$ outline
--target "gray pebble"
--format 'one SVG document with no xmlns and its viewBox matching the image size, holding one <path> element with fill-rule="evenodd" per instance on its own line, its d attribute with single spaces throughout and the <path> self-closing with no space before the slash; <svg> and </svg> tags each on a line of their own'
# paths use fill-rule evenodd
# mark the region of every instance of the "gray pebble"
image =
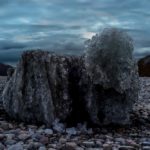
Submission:
<svg viewBox="0 0 150 150">
<path fill-rule="evenodd" d="M 39 150 L 45 150 L 47 149 L 43 146 L 44 147 L 40 147 Z"/>
<path fill-rule="evenodd" d="M 19 143 L 18 143 L 14 145 L 13 145 L 8 148 L 8 150 L 23 150 L 23 146 Z"/>
<path fill-rule="evenodd" d="M 51 129 L 45 129 L 44 133 L 45 131 L 45 134 L 50 135 L 54 134 L 53 133 L 53 130 Z"/>
</svg>

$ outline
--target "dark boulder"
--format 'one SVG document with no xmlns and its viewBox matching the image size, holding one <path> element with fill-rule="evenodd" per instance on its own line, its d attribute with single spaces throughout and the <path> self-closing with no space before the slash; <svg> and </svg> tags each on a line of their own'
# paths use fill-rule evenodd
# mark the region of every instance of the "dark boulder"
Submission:
<svg viewBox="0 0 150 150">
<path fill-rule="evenodd" d="M 144 77 L 150 77 L 150 55 L 148 56 L 147 56 L 143 58 L 141 58 L 138 62 L 138 66 L 139 76 Z"/>
<path fill-rule="evenodd" d="M 138 82 L 137 67 L 132 57 L 133 46 L 131 40 L 127 34 L 119 30 L 114 29 L 104 30 L 103 35 L 97 35 L 90 40 L 88 44 L 87 51 L 85 56 L 60 56 L 52 53 L 41 51 L 28 51 L 24 53 L 14 73 L 8 82 L 3 92 L 3 102 L 6 112 L 12 117 L 29 122 L 43 122 L 48 125 L 52 125 L 52 122 L 57 118 L 69 124 L 74 124 L 80 122 L 89 121 L 97 125 L 103 124 L 107 125 L 112 123 L 117 124 L 130 124 L 130 112 L 134 103 L 137 99 L 138 95 Z"/>
<path fill-rule="evenodd" d="M 81 116 L 84 112 L 81 106 L 83 102 L 81 98 L 82 96 L 80 92 L 80 82 L 82 74 L 83 64 L 84 66 L 82 57 L 68 56 L 60 56 L 46 52 L 40 51 L 28 51 L 23 54 L 21 60 L 18 65 L 15 72 L 12 77 L 7 84 L 3 93 L 3 97 L 4 107 L 8 113 L 14 118 L 29 122 L 43 122 L 47 124 L 47 125 L 51 125 L 54 119 L 58 118 L 62 121 L 68 120 L 69 122 L 70 118 L 75 121 L 75 118 L 72 118 L 72 114 L 74 117 Z"/>
<path fill-rule="evenodd" d="M 138 89 L 139 85 L 137 69 L 136 62 L 132 59 L 133 47 L 132 40 L 126 33 L 121 30 L 113 28 L 114 29 L 105 29 L 102 34 L 98 34 L 91 39 L 87 44 L 86 62 L 87 70 L 89 73 L 92 81 L 91 88 L 87 93 L 89 94 L 88 103 L 89 112 L 93 121 L 99 123 L 108 124 L 113 123 L 124 124 L 128 124 L 130 120 L 130 112 L 134 103 L 138 100 Z"/>
</svg>

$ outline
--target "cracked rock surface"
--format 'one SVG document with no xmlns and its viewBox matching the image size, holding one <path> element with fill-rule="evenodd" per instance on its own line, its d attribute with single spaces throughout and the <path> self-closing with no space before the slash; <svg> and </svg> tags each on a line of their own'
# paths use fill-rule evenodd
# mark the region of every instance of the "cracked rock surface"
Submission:
<svg viewBox="0 0 150 150">
<path fill-rule="evenodd" d="M 138 81 L 135 68 L 134 63 L 128 64 L 129 69 L 123 70 L 119 66 L 123 64 L 117 64 L 120 65 L 116 67 L 120 68 L 117 72 L 123 81 L 121 81 L 119 77 L 116 81 L 121 87 L 118 91 L 118 86 L 114 87 L 104 79 L 102 83 L 101 82 L 95 83 L 92 78 L 92 76 L 88 74 L 84 57 L 80 56 L 61 56 L 53 54 L 48 52 L 40 51 L 28 51 L 23 54 L 21 59 L 14 73 L 6 85 L 2 96 L 4 108 L 9 115 L 13 118 L 27 122 L 38 123 L 44 123 L 49 126 L 51 126 L 54 120 L 58 118 L 63 122 L 65 122 L 68 124 L 74 125 L 79 122 L 84 122 L 84 121 L 99 125 L 103 124 L 107 125 L 112 123 L 117 124 L 130 124 L 129 116 L 130 117 L 129 113 L 133 105 L 137 98 L 137 94 Z M 130 86 L 125 85 L 129 83 L 123 80 L 130 80 Z M 105 73 L 105 71 L 102 67 L 98 69 Z M 101 76 L 97 76 L 97 80 L 100 81 Z M 105 81 L 107 86 L 102 85 Z M 110 70 L 110 74 L 114 74 Z M 126 78 L 122 78 L 125 74 Z"/>
<path fill-rule="evenodd" d="M 85 55 L 79 56 L 58 55 L 44 51 L 30 51 L 24 52 L 18 65 L 15 71 L 7 83 L 2 96 L 4 108 L 9 115 L 13 118 L 27 122 L 40 123 L 44 123 L 49 126 L 51 126 L 54 120 L 59 119 L 69 125 L 74 125 L 79 122 L 83 122 L 85 121 L 95 125 L 103 125 L 118 124 L 123 125 L 130 124 L 130 113 L 132 110 L 134 104 L 138 99 L 139 82 L 137 65 L 132 55 L 134 49 L 133 46 L 132 39 L 123 30 L 113 28 L 111 29 L 105 29 L 102 33 L 95 36 L 89 41 Z"/>
</svg>

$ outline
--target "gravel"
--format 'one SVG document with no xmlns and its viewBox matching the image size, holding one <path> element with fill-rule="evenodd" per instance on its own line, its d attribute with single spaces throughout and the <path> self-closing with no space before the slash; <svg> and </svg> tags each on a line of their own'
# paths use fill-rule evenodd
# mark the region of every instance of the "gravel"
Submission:
<svg viewBox="0 0 150 150">
<path fill-rule="evenodd" d="M 1 106 L 0 109 L 0 150 L 60 150 L 141 150 L 150 150 L 150 130 L 149 126 L 150 104 L 150 78 L 140 78 L 140 87 L 141 87 L 140 91 L 139 100 L 134 107 L 132 119 L 135 124 L 127 127 L 108 127 L 92 128 L 87 128 L 86 124 L 79 124 L 75 127 L 65 128 L 65 125 L 56 120 L 53 125 L 52 128 L 48 128 L 44 125 L 34 125 L 26 124 L 22 122 L 17 122 L 9 118 Z M 0 86 L 1 90 L 5 83 L 4 78 L 0 78 L 1 81 Z"/>
</svg>

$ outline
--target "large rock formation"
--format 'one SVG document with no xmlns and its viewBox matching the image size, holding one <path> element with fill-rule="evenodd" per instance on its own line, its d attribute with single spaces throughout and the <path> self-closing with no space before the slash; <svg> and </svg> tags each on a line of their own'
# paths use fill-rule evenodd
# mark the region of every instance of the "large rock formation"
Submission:
<svg viewBox="0 0 150 150">
<path fill-rule="evenodd" d="M 138 80 L 137 67 L 132 57 L 133 49 L 132 39 L 124 32 L 121 30 L 113 28 L 114 29 L 104 29 L 101 35 L 99 33 L 95 36 L 88 42 L 87 47 L 86 60 L 85 60 L 88 71 L 92 80 L 91 88 L 88 93 L 89 93 L 88 104 L 89 112 L 94 122 L 97 121 L 97 123 L 109 124 L 112 123 L 125 124 L 129 123 L 130 118 L 130 112 L 134 103 L 138 98 L 138 88 L 139 84 Z"/>
<path fill-rule="evenodd" d="M 43 122 L 49 125 L 51 125 L 54 119 L 58 118 L 62 121 L 64 121 L 70 117 L 71 113 L 77 113 L 78 115 L 73 116 L 81 116 L 84 112 L 80 105 L 83 105 L 81 100 L 82 96 L 80 93 L 80 79 L 82 75 L 83 64 L 83 60 L 81 57 L 67 56 L 60 56 L 46 52 L 40 51 L 28 51 L 23 54 L 20 63 L 19 63 L 15 72 L 12 77 L 7 84 L 3 93 L 3 98 L 4 106 L 7 112 L 14 118 L 29 122 Z"/>
<path fill-rule="evenodd" d="M 24 53 L 12 77 L 8 82 L 3 92 L 3 101 L 4 107 L 8 114 L 14 118 L 29 122 L 43 122 L 48 125 L 51 125 L 53 121 L 57 118 L 67 123 L 74 123 L 85 121 L 90 121 L 95 124 L 111 124 L 109 123 L 125 124 L 129 124 L 129 112 L 131 111 L 133 103 L 136 101 L 138 94 L 138 83 L 136 66 L 132 58 L 133 47 L 129 37 L 123 32 L 114 29 L 112 30 L 104 31 L 101 36 L 93 37 L 91 41 L 89 41 L 86 57 L 82 56 L 79 57 L 75 56 L 61 56 L 42 51 L 28 51 Z"/>
<path fill-rule="evenodd" d="M 138 63 L 139 76 L 144 77 L 150 77 L 150 55 L 148 56 L 147 56 L 139 60 Z"/>
</svg>

